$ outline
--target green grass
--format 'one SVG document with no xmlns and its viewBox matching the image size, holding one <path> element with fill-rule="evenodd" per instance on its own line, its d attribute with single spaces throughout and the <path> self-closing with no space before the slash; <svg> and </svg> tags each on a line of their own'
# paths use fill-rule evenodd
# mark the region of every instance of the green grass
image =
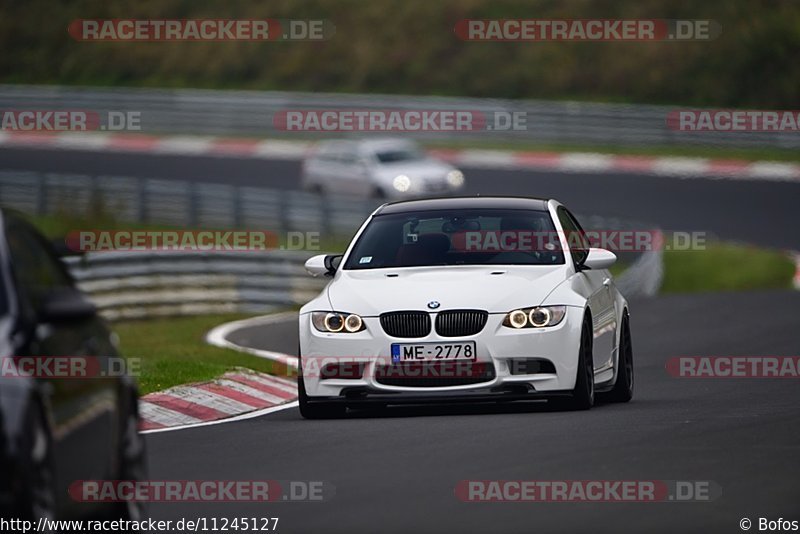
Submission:
<svg viewBox="0 0 800 534">
<path fill-rule="evenodd" d="M 674 293 L 724 291 L 741 291 L 759 289 L 790 288 L 795 270 L 794 264 L 784 252 L 762 249 L 745 245 L 714 243 L 708 245 L 705 250 L 674 251 L 664 251 L 664 263 L 665 273 L 661 293 Z"/>
<path fill-rule="evenodd" d="M 51 239 L 63 237 L 72 232 L 90 230 L 142 230 L 155 231 L 170 230 L 179 228 L 163 225 L 120 221 L 108 215 L 88 216 L 81 216 L 69 214 L 45 215 L 33 215 L 25 214 L 26 219 L 39 229 L 45 236 Z"/>
<path fill-rule="evenodd" d="M 167 318 L 155 320 L 129 321 L 115 323 L 113 327 L 119 336 L 123 355 L 128 358 L 141 358 L 141 363 L 138 381 L 141 394 L 162 390 L 177 385 L 213 379 L 236 367 L 243 367 L 263 372 L 281 372 L 279 365 L 269 360 L 227 349 L 218 348 L 207 344 L 204 339 L 206 333 L 212 328 L 222 323 L 243 318 L 245 315 L 231 314 Z"/>
</svg>

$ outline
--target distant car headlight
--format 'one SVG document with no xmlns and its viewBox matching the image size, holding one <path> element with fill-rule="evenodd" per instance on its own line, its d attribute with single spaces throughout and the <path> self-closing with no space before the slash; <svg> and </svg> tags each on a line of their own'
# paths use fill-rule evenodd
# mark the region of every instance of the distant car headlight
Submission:
<svg viewBox="0 0 800 534">
<path fill-rule="evenodd" d="M 394 178 L 393 182 L 393 186 L 396 190 L 400 192 L 404 192 L 408 191 L 411 185 L 411 181 L 409 177 L 405 175 L 399 175 Z"/>
<path fill-rule="evenodd" d="M 449 184 L 454 187 L 461 187 L 464 183 L 464 176 L 462 172 L 458 170 L 453 170 L 447 173 L 446 178 Z"/>
<path fill-rule="evenodd" d="M 342 312 L 312 312 L 312 323 L 317 330 L 321 332 L 332 333 L 344 332 L 349 333 L 359 332 L 365 329 L 363 321 L 359 315 Z"/>
<path fill-rule="evenodd" d="M 554 326 L 560 323 L 563 319 L 566 313 L 566 306 L 559 305 L 557 306 L 549 306 L 520 309 L 514 310 L 507 314 L 503 322 L 504 326 L 516 329 L 527 328 L 537 328 Z"/>
</svg>

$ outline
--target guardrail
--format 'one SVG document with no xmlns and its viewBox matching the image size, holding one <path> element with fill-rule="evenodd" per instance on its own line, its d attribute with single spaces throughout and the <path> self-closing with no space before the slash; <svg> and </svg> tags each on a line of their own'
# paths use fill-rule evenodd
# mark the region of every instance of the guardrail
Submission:
<svg viewBox="0 0 800 534">
<path fill-rule="evenodd" d="M 525 113 L 528 129 L 458 132 L 426 132 L 406 133 L 421 139 L 524 140 L 545 143 L 617 145 L 621 146 L 676 145 L 768 146 L 786 148 L 800 148 L 800 137 L 776 132 L 707 132 L 695 133 L 670 130 L 666 125 L 667 113 L 675 108 L 666 106 L 548 101 L 382 95 L 235 91 L 68 87 L 0 85 L 0 110 L 61 109 L 96 111 L 134 111 L 140 113 L 142 132 L 152 134 L 198 134 L 227 136 L 298 137 L 297 133 L 287 133 L 273 127 L 273 120 L 277 112 L 293 109 L 329 110 L 344 109 L 419 110 L 470 110 L 490 115 L 498 112 Z M 312 134 L 316 140 L 325 134 Z M 333 132 L 327 136 L 342 136 Z"/>
<path fill-rule="evenodd" d="M 70 175 L 21 171 L 0 171 L 0 201 L 5 206 L 40 215 L 70 214 L 77 215 L 100 211 L 119 221 L 197 228 L 243 228 L 265 230 L 283 234 L 292 231 L 319 232 L 322 237 L 348 237 L 381 202 L 375 200 L 332 195 L 320 195 L 298 190 L 284 190 L 224 184 L 116 176 Z"/>
<path fill-rule="evenodd" d="M 273 250 L 262 252 L 101 252 L 64 258 L 79 287 L 87 293 L 106 318 L 113 320 L 154 316 L 241 312 L 248 313 L 262 313 L 299 305 L 311 299 L 323 288 L 328 279 L 311 278 L 303 268 L 303 264 L 314 252 Z"/>
</svg>

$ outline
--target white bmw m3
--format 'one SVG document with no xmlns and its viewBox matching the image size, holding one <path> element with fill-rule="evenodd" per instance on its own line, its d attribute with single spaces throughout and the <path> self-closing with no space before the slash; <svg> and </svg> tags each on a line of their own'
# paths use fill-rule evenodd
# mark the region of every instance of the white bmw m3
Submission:
<svg viewBox="0 0 800 534">
<path fill-rule="evenodd" d="M 598 395 L 608 401 L 627 402 L 633 396 L 633 362 L 628 307 L 607 269 L 617 260 L 613 252 L 590 247 L 577 219 L 556 200 L 506 197 L 474 197 L 418 200 L 384 204 L 366 220 L 343 255 L 318 255 L 305 262 L 308 273 L 332 277 L 322 293 L 302 308 L 299 315 L 299 406 L 305 418 L 335 417 L 360 406 L 470 402 L 496 402 L 547 399 L 570 409 L 590 409 Z"/>
</svg>

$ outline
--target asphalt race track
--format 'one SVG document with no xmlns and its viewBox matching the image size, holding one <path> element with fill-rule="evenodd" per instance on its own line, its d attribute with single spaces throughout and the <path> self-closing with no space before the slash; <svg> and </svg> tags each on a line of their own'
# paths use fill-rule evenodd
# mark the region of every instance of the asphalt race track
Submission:
<svg viewBox="0 0 800 534">
<path fill-rule="evenodd" d="M 425 533 L 430 532 L 740 532 L 739 521 L 747 516 L 757 532 L 759 517 L 800 519 L 800 382 L 796 379 L 675 379 L 664 370 L 667 359 L 676 356 L 797 356 L 800 352 L 800 293 L 789 291 L 667 296 L 631 302 L 637 385 L 634 401 L 625 405 L 601 405 L 588 412 L 555 412 L 542 405 L 389 410 L 381 414 L 364 414 L 331 421 L 304 421 L 295 407 L 250 420 L 147 435 L 151 480 L 283 480 L 321 481 L 335 487 L 335 497 L 323 503 L 159 503 L 149 507 L 155 519 L 261 517 L 280 517 L 278 532 L 360 533 L 367 532 Z M 666 178 L 643 175 L 583 174 L 465 168 L 470 193 L 554 196 L 578 212 L 655 223 L 668 230 L 709 231 L 723 238 L 794 250 L 800 249 L 799 183 Z M 298 162 L 191 156 L 162 156 L 0 148 L 0 169 L 125 175 L 297 188 Z M 453 494 L 461 480 L 659 480 L 710 481 L 723 492 L 711 502 L 605 503 L 464 503 Z M 295 321 L 239 330 L 229 337 L 240 344 L 294 354 L 298 343 Z"/>
<path fill-rule="evenodd" d="M 671 356 L 722 355 L 796 355 L 798 351 L 797 319 L 800 314 L 800 293 L 778 291 L 697 296 L 672 296 L 631 303 L 637 380 L 635 400 L 625 405 L 601 405 L 588 412 L 552 412 L 543 407 L 406 409 L 326 421 L 304 421 L 295 408 L 250 420 L 148 436 L 152 479 L 320 480 L 335 486 L 335 496 L 327 502 L 259 504 L 240 503 L 160 504 L 150 507 L 154 518 L 263 516 L 280 517 L 281 532 L 477 532 L 733 532 L 738 532 L 741 518 L 796 518 L 799 511 L 800 410 L 797 379 L 695 379 L 670 377 L 664 363 Z M 464 503 L 453 495 L 459 480 L 484 480 L 671 480 L 714 481 L 722 490 L 722 496 L 710 502 L 607 503 Z M 229 339 L 259 347 L 293 353 L 298 342 L 294 321 L 235 332 Z"/>
<path fill-rule="evenodd" d="M 654 223 L 666 230 L 707 231 L 723 239 L 744 241 L 777 248 L 800 249 L 800 239 L 796 230 L 800 227 L 800 213 L 796 202 L 800 195 L 800 183 L 699 179 L 683 179 L 636 174 L 559 173 L 550 171 L 504 170 L 465 167 L 468 194 L 508 194 L 557 198 L 578 213 L 624 218 L 648 224 Z M 259 186 L 295 190 L 299 185 L 300 162 L 295 161 L 263 160 L 192 155 L 188 156 L 121 153 L 3 148 L 0 152 L 0 168 L 48 172 L 121 175 Z"/>
</svg>

